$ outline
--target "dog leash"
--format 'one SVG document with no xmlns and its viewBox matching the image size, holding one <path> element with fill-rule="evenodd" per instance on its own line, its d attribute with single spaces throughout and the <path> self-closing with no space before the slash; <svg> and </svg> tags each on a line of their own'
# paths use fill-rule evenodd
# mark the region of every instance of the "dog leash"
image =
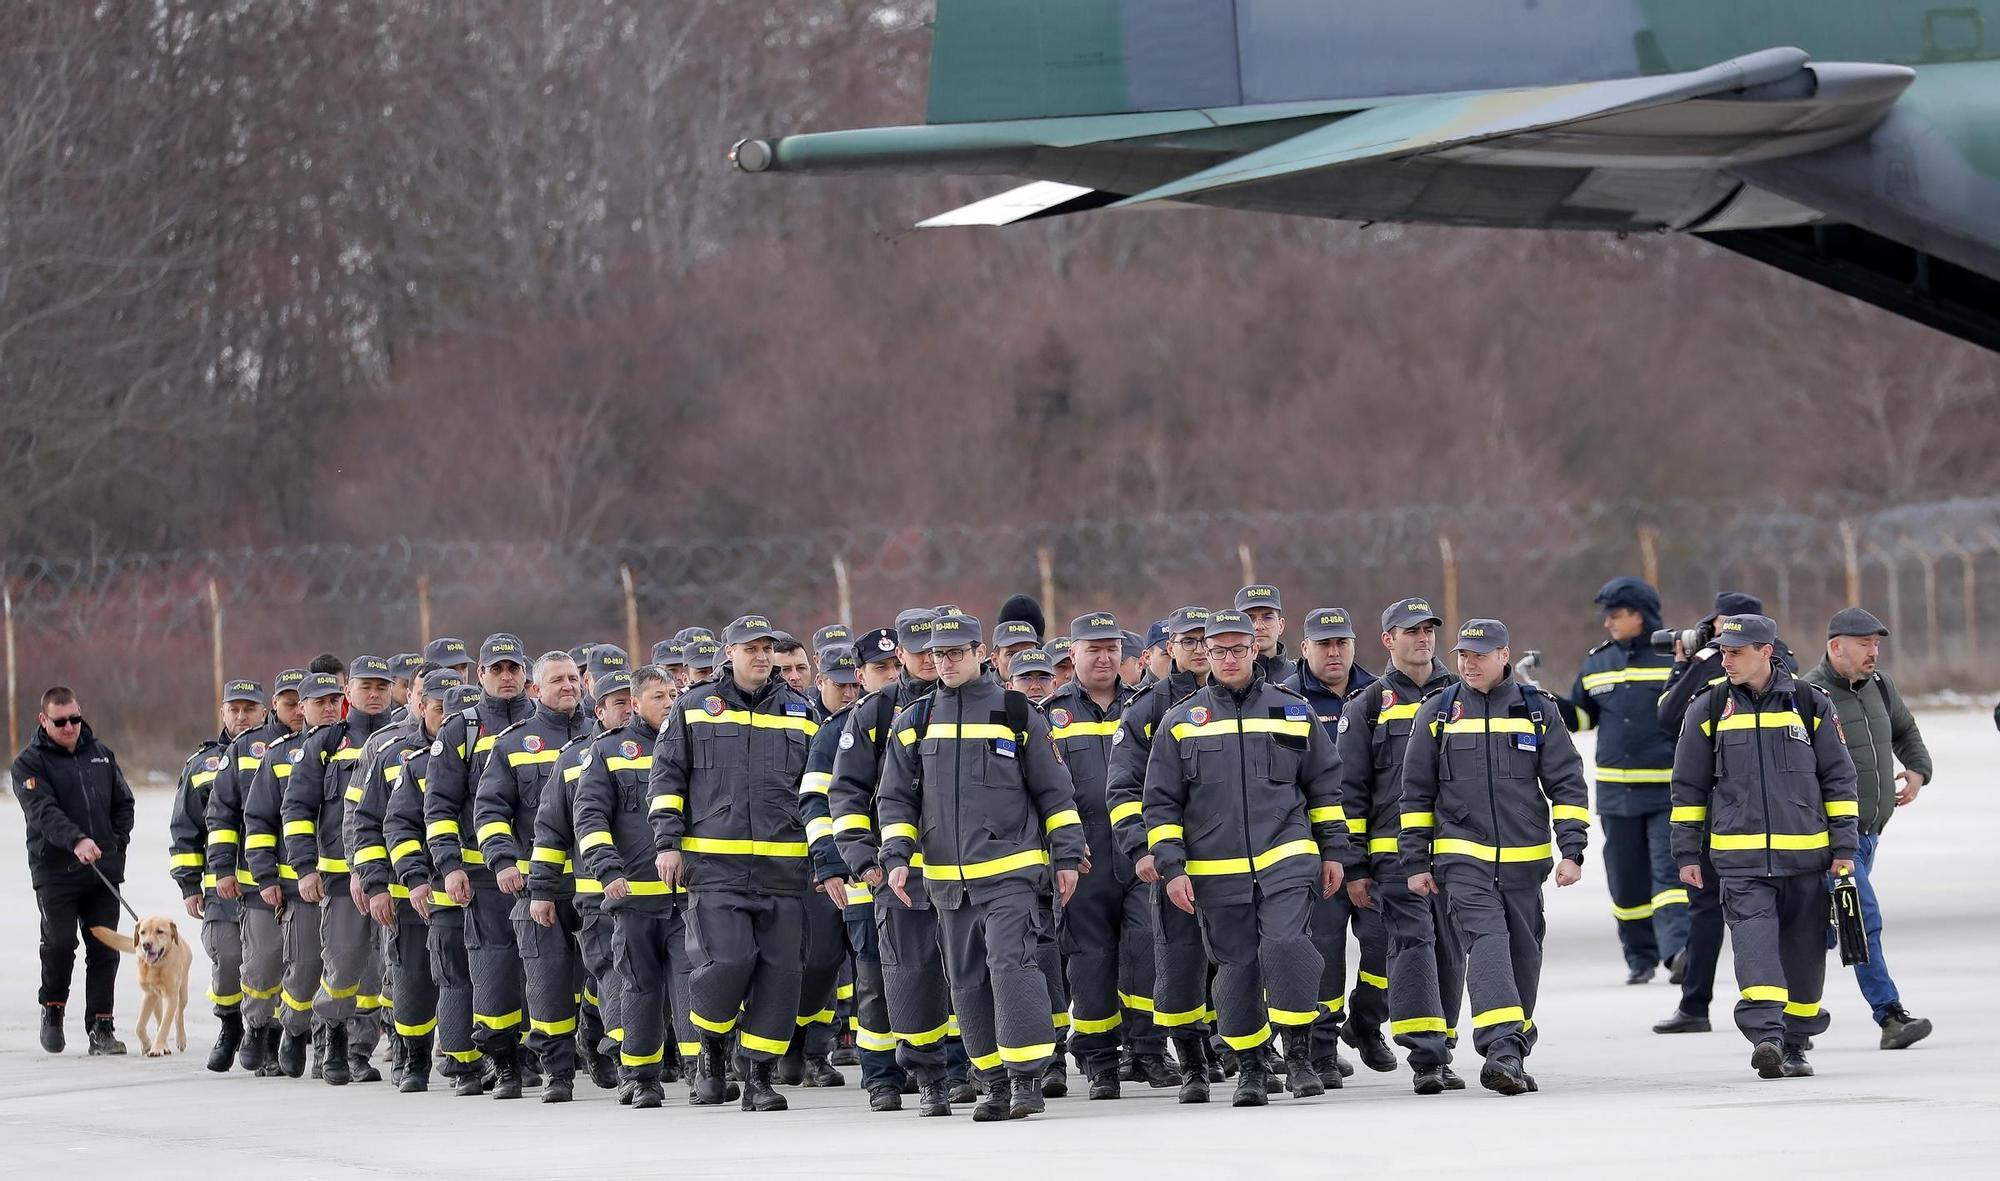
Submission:
<svg viewBox="0 0 2000 1181">
<path fill-rule="evenodd" d="M 89 867 L 92 871 L 113 895 L 126 912 L 138 923 L 140 917 L 136 911 L 94 863 L 89 863 Z"/>
</svg>

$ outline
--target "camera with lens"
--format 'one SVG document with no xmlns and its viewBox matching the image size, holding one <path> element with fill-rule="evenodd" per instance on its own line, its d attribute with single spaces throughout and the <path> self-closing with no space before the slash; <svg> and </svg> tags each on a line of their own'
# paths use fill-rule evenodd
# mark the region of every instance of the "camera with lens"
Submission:
<svg viewBox="0 0 2000 1181">
<path fill-rule="evenodd" d="M 1673 655 L 1677 640 L 1684 654 L 1690 659 L 1701 649 L 1707 646 L 1716 636 L 1715 619 L 1704 621 L 1696 627 L 1685 629 L 1660 629 L 1652 633 L 1650 642 L 1654 651 L 1664 655 Z"/>
</svg>

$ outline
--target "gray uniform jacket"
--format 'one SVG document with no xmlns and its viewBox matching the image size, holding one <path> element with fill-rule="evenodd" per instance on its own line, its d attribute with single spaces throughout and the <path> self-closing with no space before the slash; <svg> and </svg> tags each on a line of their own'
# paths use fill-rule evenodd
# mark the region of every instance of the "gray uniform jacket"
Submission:
<svg viewBox="0 0 2000 1181">
<path fill-rule="evenodd" d="M 1337 748 L 1341 767 L 1341 800 L 1355 838 L 1349 875 L 1397 883 L 1405 878 L 1399 851 L 1402 765 L 1423 696 L 1458 679 L 1435 659 L 1429 675 L 1421 687 L 1391 663 L 1380 679 L 1350 694 L 1343 704 Z"/>
<path fill-rule="evenodd" d="M 554 768 L 564 746 L 587 731 L 593 719 L 579 709 L 565 714 L 538 704 L 531 715 L 499 734 L 476 787 L 474 807 L 475 839 L 489 868 L 495 872 L 510 866 L 527 875 L 537 812 L 544 792 L 550 789 Z"/>
<path fill-rule="evenodd" d="M 1133 692 L 1121 682 L 1114 685 L 1112 705 L 1101 709 L 1082 687 L 1074 682 L 1045 701 L 1042 708 L 1072 783 L 1078 811 L 1083 820 L 1085 841 L 1095 863 L 1092 871 L 1109 873 L 1124 882 L 1133 877 L 1132 857 L 1113 842 L 1114 806 L 1108 792 L 1110 758 L 1123 711 Z M 1137 798 L 1120 802 L 1126 816 L 1138 817 L 1143 810 Z"/>
</svg>

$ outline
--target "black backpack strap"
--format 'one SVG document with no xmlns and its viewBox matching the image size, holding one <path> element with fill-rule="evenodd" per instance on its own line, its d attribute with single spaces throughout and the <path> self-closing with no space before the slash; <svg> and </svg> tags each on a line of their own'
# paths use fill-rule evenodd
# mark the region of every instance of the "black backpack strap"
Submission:
<svg viewBox="0 0 2000 1181">
<path fill-rule="evenodd" d="M 1009 728 L 1016 736 L 1017 741 L 1025 748 L 1028 736 L 1029 718 L 1033 705 L 1025 694 L 1010 689 L 1004 691 L 1004 705 L 1006 722 Z"/>
</svg>

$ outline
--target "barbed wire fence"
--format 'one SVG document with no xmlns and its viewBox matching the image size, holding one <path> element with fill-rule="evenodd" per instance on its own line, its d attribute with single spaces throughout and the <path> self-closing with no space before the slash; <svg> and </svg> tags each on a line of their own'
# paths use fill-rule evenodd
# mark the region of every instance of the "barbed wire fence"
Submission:
<svg viewBox="0 0 2000 1181">
<path fill-rule="evenodd" d="M 1365 619 L 1401 595 L 1430 595 L 1454 621 L 1472 613 L 1507 619 L 1521 648 L 1542 648 L 1552 679 L 1566 679 L 1601 634 L 1590 597 L 1608 576 L 1636 573 L 1662 588 L 1668 625 L 1691 625 L 1723 588 L 1756 592 L 1802 654 L 1817 651 L 1828 615 L 1851 602 L 1870 607 L 1892 628 L 1886 665 L 1913 688 L 1988 688 L 1995 679 L 1981 653 L 2000 617 L 2000 496 L 1877 508 L 1831 500 L 1805 506 L 1709 502 L 1438 506 L 1351 512 L 1201 512 L 1012 525 L 864 525 L 742 538 L 665 538 L 604 544 L 567 541 L 417 541 L 162 553 L 0 557 L 0 591 L 4 591 L 10 739 L 17 747 L 45 685 L 76 687 L 110 740 L 162 762 L 206 729 L 220 674 L 267 678 L 320 652 L 393 654 L 445 633 L 476 641 L 493 630 L 516 630 L 537 650 L 605 640 L 644 650 L 678 628 L 760 610 L 800 635 L 829 620 L 880 627 L 909 604 L 959 603 L 985 616 L 1009 593 L 1037 594 L 1055 627 L 1082 610 L 1115 610 L 1135 631 L 1183 602 L 1222 603 L 1246 581 L 1278 584 L 1294 619 L 1316 606 L 1344 605 Z M 1380 661 L 1371 639 L 1362 640 L 1362 662 Z"/>
</svg>

